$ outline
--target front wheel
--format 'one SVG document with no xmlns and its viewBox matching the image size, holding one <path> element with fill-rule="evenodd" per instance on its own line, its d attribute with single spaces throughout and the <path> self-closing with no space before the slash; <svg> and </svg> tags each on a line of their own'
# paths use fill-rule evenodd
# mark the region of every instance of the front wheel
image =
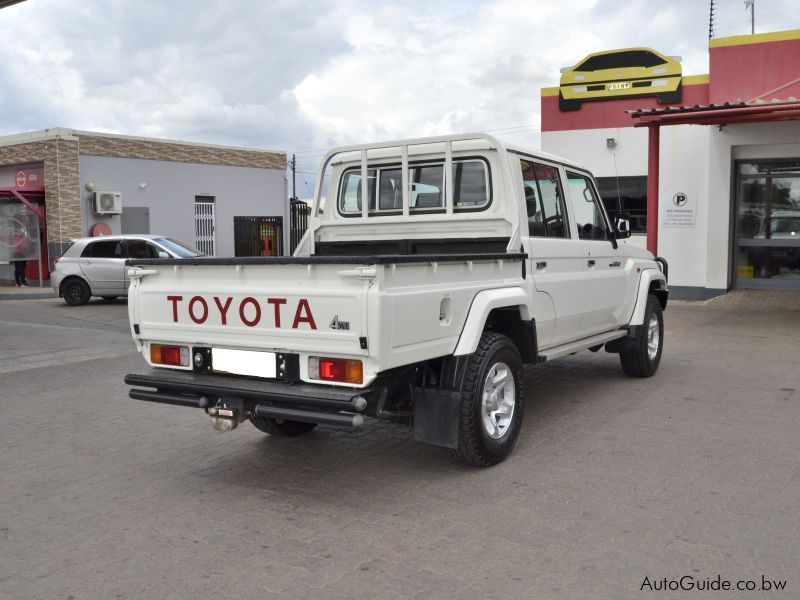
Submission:
<svg viewBox="0 0 800 600">
<path fill-rule="evenodd" d="M 486 467 L 499 463 L 510 454 L 517 442 L 523 420 L 524 404 L 522 377 L 522 362 L 517 348 L 507 336 L 485 331 L 475 352 L 470 356 L 461 388 L 461 397 L 458 448 L 452 452 L 456 458 L 471 465 Z"/>
<path fill-rule="evenodd" d="M 311 423 L 255 416 L 250 419 L 252 423 L 256 428 L 265 433 L 275 437 L 292 437 L 305 434 L 314 429 L 318 425 L 315 423 Z"/>
<path fill-rule="evenodd" d="M 635 337 L 632 350 L 619 353 L 621 365 L 626 374 L 633 377 L 650 377 L 655 373 L 659 365 L 663 349 L 664 330 L 662 309 L 659 300 L 653 295 L 649 295 L 646 306 L 643 325 L 639 329 Z"/>
</svg>

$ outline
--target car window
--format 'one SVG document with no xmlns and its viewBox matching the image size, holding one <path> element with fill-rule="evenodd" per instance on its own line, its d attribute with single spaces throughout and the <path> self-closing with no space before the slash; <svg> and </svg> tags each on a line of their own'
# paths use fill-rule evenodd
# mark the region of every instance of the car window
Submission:
<svg viewBox="0 0 800 600">
<path fill-rule="evenodd" d="M 557 167 L 542 164 L 527 160 L 520 160 L 528 219 L 529 236 L 539 237 L 568 238 L 569 234 L 559 173 Z"/>
<path fill-rule="evenodd" d="M 180 258 L 190 258 L 200 256 L 204 255 L 188 244 L 171 238 L 155 238 L 155 241 L 174 255 Z M 156 256 L 159 250 L 160 249 L 156 248 Z"/>
<path fill-rule="evenodd" d="M 158 249 L 153 245 L 144 240 L 132 239 L 134 240 L 127 240 L 128 258 L 135 259 L 143 259 L 158 258 Z"/>
<path fill-rule="evenodd" d="M 666 61 L 654 53 L 646 50 L 629 50 L 625 51 L 594 56 L 587 59 L 574 69 L 576 71 L 593 71 L 618 68 L 643 67 L 647 68 L 667 63 Z"/>
<path fill-rule="evenodd" d="M 591 180 L 586 176 L 568 171 L 567 176 L 574 217 L 576 221 L 580 238 L 591 240 L 608 240 L 608 232 L 606 222 Z"/>
<path fill-rule="evenodd" d="M 106 240 L 93 242 L 87 245 L 81 256 L 95 258 L 125 258 L 124 247 L 122 240 Z"/>
</svg>

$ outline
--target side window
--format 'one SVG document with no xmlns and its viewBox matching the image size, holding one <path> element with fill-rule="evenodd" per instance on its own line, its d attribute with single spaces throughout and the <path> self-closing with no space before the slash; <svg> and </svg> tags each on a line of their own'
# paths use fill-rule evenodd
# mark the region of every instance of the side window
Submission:
<svg viewBox="0 0 800 600">
<path fill-rule="evenodd" d="M 580 239 L 597 240 L 608 240 L 608 234 L 606 222 L 596 194 L 589 178 L 585 176 L 568 171 L 567 175 L 574 215 L 577 225 Z"/>
<path fill-rule="evenodd" d="M 343 214 L 357 214 L 361 212 L 361 195 L 362 191 L 361 170 L 353 170 L 345 173 L 342 182 L 340 193 L 340 209 Z M 368 196 L 370 200 L 370 209 L 374 209 L 374 194 L 375 172 L 374 168 L 368 171 Z"/>
<path fill-rule="evenodd" d="M 132 259 L 143 259 L 158 258 L 158 251 L 156 247 L 143 240 L 127 240 L 128 257 Z"/>
<path fill-rule="evenodd" d="M 529 235 L 535 237 L 568 238 L 569 233 L 559 175 L 558 168 L 523 159 L 520 162 L 527 210 Z"/>
<path fill-rule="evenodd" d="M 412 211 L 419 210 L 444 208 L 444 197 L 443 193 L 444 183 L 444 164 L 410 167 L 409 174 L 411 184 L 410 207 Z M 402 209 L 402 195 L 398 206 Z"/>
<path fill-rule="evenodd" d="M 93 242 L 86 247 L 81 255 L 82 257 L 101 258 L 125 258 L 122 241 L 118 240 L 110 240 L 106 241 L 101 241 Z"/>
<path fill-rule="evenodd" d="M 454 206 L 456 210 L 460 209 L 465 210 L 480 208 L 487 206 L 491 199 L 487 164 L 481 160 L 467 160 L 453 163 L 454 173 L 453 177 L 454 185 Z"/>
</svg>

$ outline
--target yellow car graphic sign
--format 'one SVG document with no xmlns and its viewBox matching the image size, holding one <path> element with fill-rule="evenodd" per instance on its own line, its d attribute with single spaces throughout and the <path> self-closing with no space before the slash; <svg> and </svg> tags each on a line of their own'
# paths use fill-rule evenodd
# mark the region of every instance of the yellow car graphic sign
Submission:
<svg viewBox="0 0 800 600">
<path fill-rule="evenodd" d="M 582 102 L 613 99 L 626 97 L 630 98 L 655 96 L 659 103 L 671 104 L 680 102 L 682 93 L 682 72 L 679 58 L 666 56 L 650 48 L 629 48 L 594 53 L 586 57 L 574 66 L 562 70 L 559 91 L 559 105 L 562 110 L 578 110 Z"/>
</svg>

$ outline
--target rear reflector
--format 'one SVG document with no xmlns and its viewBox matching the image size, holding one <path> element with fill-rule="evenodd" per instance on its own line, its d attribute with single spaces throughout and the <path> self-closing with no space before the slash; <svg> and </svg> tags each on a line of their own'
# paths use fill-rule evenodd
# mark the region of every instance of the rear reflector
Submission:
<svg viewBox="0 0 800 600">
<path fill-rule="evenodd" d="M 155 344 L 150 344 L 150 359 L 153 364 L 159 364 L 171 366 L 189 367 L 189 348 L 186 346 L 182 346 Z"/>
<path fill-rule="evenodd" d="M 309 357 L 309 378 L 325 381 L 332 381 L 355 384 L 361 384 L 363 381 L 363 366 L 361 360 L 355 360 L 315 357 Z"/>
</svg>

